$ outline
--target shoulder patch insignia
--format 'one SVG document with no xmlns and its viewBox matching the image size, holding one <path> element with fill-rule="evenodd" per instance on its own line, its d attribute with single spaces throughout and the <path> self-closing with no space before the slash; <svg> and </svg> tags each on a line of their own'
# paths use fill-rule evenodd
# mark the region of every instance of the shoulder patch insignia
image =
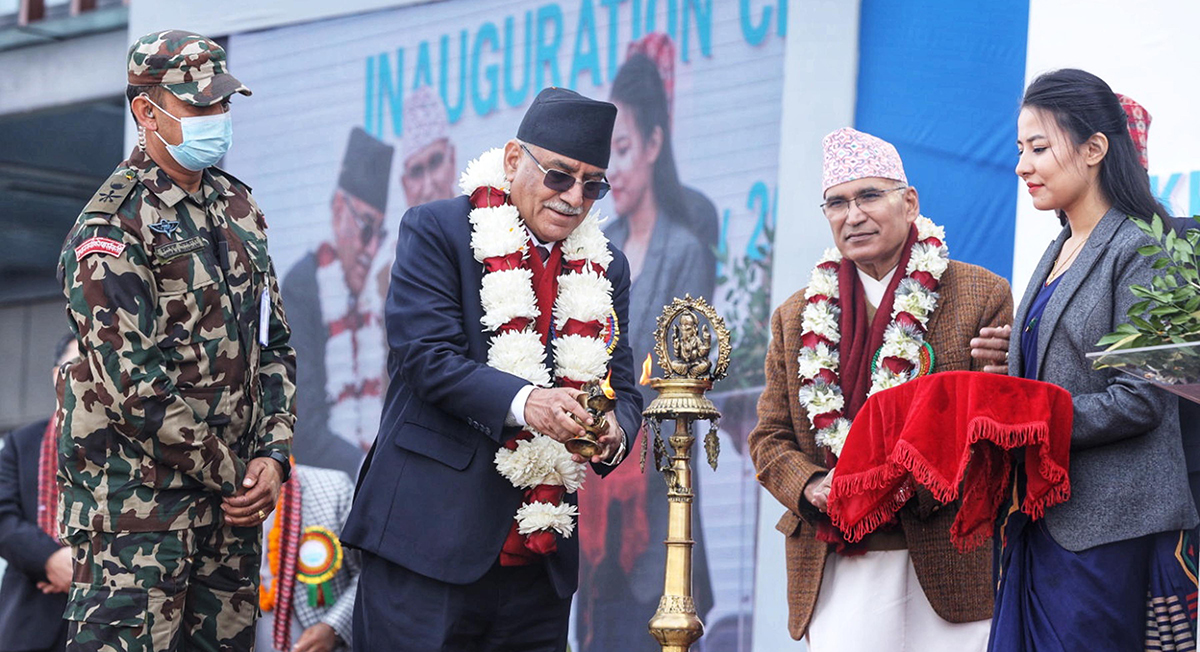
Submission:
<svg viewBox="0 0 1200 652">
<path fill-rule="evenodd" d="M 199 236 L 194 237 L 180 241 L 174 241 L 155 247 L 154 252 L 156 258 L 161 262 L 165 262 L 177 257 L 204 248 L 205 240 Z"/>
<path fill-rule="evenodd" d="M 92 253 L 99 253 L 117 257 L 121 255 L 126 247 L 126 244 L 109 238 L 96 236 L 88 239 L 83 242 L 75 248 L 75 253 L 77 261 Z"/>
<path fill-rule="evenodd" d="M 96 192 L 85 207 L 83 213 L 89 213 L 114 214 L 131 191 L 136 182 L 129 178 L 124 170 L 118 170 L 109 177 Z"/>
</svg>

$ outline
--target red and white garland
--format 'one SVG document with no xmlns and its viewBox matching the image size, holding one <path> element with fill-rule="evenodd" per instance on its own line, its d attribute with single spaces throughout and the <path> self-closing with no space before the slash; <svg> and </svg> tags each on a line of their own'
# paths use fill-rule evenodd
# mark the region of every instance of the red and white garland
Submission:
<svg viewBox="0 0 1200 652">
<path fill-rule="evenodd" d="M 816 431 L 817 444 L 830 448 L 835 455 L 840 455 L 852 422 L 843 416 L 844 398 L 840 383 L 838 345 L 840 341 L 838 271 L 842 256 L 838 250 L 829 248 L 815 267 L 805 294 L 806 302 L 802 315 L 802 347 L 798 358 L 801 383 L 799 399 Z M 899 385 L 913 378 L 919 366 L 928 320 L 937 306 L 939 281 L 949 263 L 944 230 L 922 215 L 914 222 L 918 233 L 905 272 L 895 291 L 891 323 L 886 327 L 868 395 Z"/>
<path fill-rule="evenodd" d="M 468 164 L 459 181 L 461 190 L 472 198 L 473 210 L 468 214 L 472 227 L 471 246 L 475 259 L 486 266 L 480 293 L 484 314 L 481 321 L 485 331 L 494 333 L 489 344 L 488 365 L 524 379 L 539 387 L 550 387 L 556 378 L 558 384 L 575 387 L 605 377 L 611 356 L 602 332 L 612 310 L 612 286 L 605 274 L 612 257 L 600 227 L 602 221 L 593 211 L 562 243 L 563 269 L 553 310 L 554 331 L 559 335 L 552 341 L 555 365 L 553 372 L 544 364 L 544 346 L 535 325 L 539 312 L 529 263 L 531 236 L 516 208 L 506 201 L 510 188 L 503 169 L 504 150 L 496 147 Z M 552 531 L 568 538 L 573 533 L 578 508 L 562 502 L 563 493 L 575 493 L 584 482 L 585 466 L 575 462 L 562 444 L 527 427 L 530 435 L 498 450 L 494 460 L 497 470 L 517 488 L 526 490 L 526 499 L 515 515 L 519 535 L 548 537 Z"/>
</svg>

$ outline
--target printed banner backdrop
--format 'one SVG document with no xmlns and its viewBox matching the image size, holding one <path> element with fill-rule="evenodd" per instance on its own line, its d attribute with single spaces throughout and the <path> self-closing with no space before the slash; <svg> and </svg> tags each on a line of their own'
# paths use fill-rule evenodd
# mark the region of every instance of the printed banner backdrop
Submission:
<svg viewBox="0 0 1200 652">
<path fill-rule="evenodd" d="M 284 298 L 301 362 L 297 460 L 353 472 L 374 438 L 386 376 L 381 310 L 399 221 L 407 206 L 457 194 L 457 174 L 472 158 L 512 137 L 529 102 L 543 86 L 558 85 L 617 102 L 620 111 L 609 174 L 614 191 L 596 206 L 609 217 L 608 237 L 630 253 L 636 273 L 629 324 L 622 325 L 639 361 L 650 352 L 653 324 L 663 305 L 686 292 L 712 299 L 735 334 L 732 373 L 713 396 L 723 408 L 720 467 L 715 473 L 699 462 L 696 599 L 707 629 L 701 650 L 750 650 L 758 489 L 744 443 L 754 422 L 766 345 L 787 14 L 787 0 L 564 0 L 560 2 L 465 0 L 392 9 L 229 37 L 230 64 L 255 95 L 235 101 L 236 144 L 226 164 L 249 179 L 270 223 L 271 254 L 284 283 Z M 663 480 L 631 460 L 605 481 L 592 480 L 581 497 L 582 582 L 573 623 L 572 650 L 658 650 L 644 628 L 661 595 L 667 504 Z"/>
</svg>

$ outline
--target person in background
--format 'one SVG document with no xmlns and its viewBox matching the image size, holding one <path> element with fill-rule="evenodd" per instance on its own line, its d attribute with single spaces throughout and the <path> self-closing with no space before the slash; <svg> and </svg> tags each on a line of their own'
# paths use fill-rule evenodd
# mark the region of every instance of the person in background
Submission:
<svg viewBox="0 0 1200 652">
<path fill-rule="evenodd" d="M 9 562 L 0 593 L 0 652 L 62 651 L 66 644 L 67 622 L 62 618 L 71 581 L 71 550 L 59 541 L 57 517 L 58 502 L 57 469 L 57 425 L 53 418 L 28 425 L 9 434 L 0 453 L 0 556 Z M 67 334 L 56 345 L 52 383 L 63 365 L 79 356 L 75 336 Z"/>
<path fill-rule="evenodd" d="M 616 218 L 606 230 L 607 237 L 629 257 L 632 283 L 629 325 L 623 329 L 638 362 L 652 352 L 657 318 L 666 304 L 687 294 L 714 300 L 716 233 L 702 227 L 717 222 L 716 209 L 702 194 L 685 188 L 679 180 L 672 143 L 670 103 L 659 66 L 641 51 L 632 53 L 617 73 L 609 98 L 618 108 L 612 142 L 612 157 L 608 170 Z M 581 586 L 577 614 L 578 638 L 583 652 L 618 650 L 651 652 L 659 646 L 644 632 L 623 625 L 629 617 L 648 622 L 657 609 L 662 587 L 668 507 L 666 485 L 656 473 L 644 473 L 631 463 L 615 470 L 604 482 L 586 485 L 581 491 Z M 714 603 L 703 528 L 698 516 L 694 526 L 693 577 L 697 614 L 703 619 Z M 656 393 L 647 386 L 638 386 L 646 405 Z M 688 201 L 688 191 L 703 200 L 700 206 Z"/>
<path fill-rule="evenodd" d="M 846 128 L 824 138 L 824 211 L 837 249 L 819 262 L 808 287 L 788 298 L 774 313 L 766 365 L 766 387 L 758 402 L 759 422 L 747 438 L 759 481 L 786 509 L 776 528 L 787 538 L 789 629 L 794 639 L 806 638 L 812 652 L 921 651 L 981 651 L 986 646 L 992 605 L 991 563 L 986 548 L 960 555 L 951 542 L 950 527 L 958 515 L 958 503 L 941 504 L 924 488 L 918 488 L 895 517 L 857 543 L 848 543 L 827 516 L 829 491 L 842 441 L 870 393 L 881 390 L 893 372 L 904 382 L 926 373 L 982 369 L 983 363 L 969 358 L 969 338 L 982 328 L 1010 322 L 1012 301 L 1007 281 L 982 268 L 950 259 L 943 230 L 921 215 L 918 194 L 908 181 L 896 147 L 874 136 Z"/>
<path fill-rule="evenodd" d="M 1018 121 L 1018 176 L 1025 182 L 1036 209 L 1055 212 L 1065 227 L 1038 264 L 1016 314 L 1006 354 L 996 354 L 1005 333 L 985 330 L 975 342 L 976 356 L 1017 376 L 1054 383 L 1070 391 L 1074 402 L 1069 501 L 1048 509 L 1043 520 L 1032 522 L 1019 510 L 1006 515 L 997 536 L 998 589 L 989 650 L 997 652 L 1093 649 L 1099 640 L 1111 649 L 1193 649 L 1196 635 L 1196 559 L 1192 528 L 1199 522 L 1188 485 L 1176 397 L 1114 369 L 1094 370 L 1084 354 L 1099 349 L 1095 343 L 1127 319 L 1127 311 L 1137 300 L 1129 290 L 1132 285 L 1150 286 L 1154 277 L 1153 259 L 1136 251 L 1152 241 L 1132 221 L 1168 214 L 1152 193 L 1120 100 L 1103 80 L 1082 70 L 1065 69 L 1043 74 L 1027 87 Z"/>
<path fill-rule="evenodd" d="M 352 128 L 331 200 L 332 238 L 301 258 L 285 276 L 282 291 L 292 330 L 291 343 L 302 363 L 297 368 L 297 423 L 293 446 L 294 456 L 300 463 L 339 470 L 354 478 L 377 429 L 382 407 L 386 350 L 379 290 L 367 287 L 378 280 L 370 274 L 383 240 L 393 149 L 357 127 Z"/>
<path fill-rule="evenodd" d="M 354 484 L 342 471 L 296 464 L 291 479 L 284 486 L 273 517 L 264 524 L 264 554 L 261 573 L 260 606 L 263 614 L 257 629 L 257 650 L 287 652 L 345 652 L 352 646 L 352 617 L 360 565 L 358 551 L 341 547 L 340 534 L 352 504 Z"/>
</svg>

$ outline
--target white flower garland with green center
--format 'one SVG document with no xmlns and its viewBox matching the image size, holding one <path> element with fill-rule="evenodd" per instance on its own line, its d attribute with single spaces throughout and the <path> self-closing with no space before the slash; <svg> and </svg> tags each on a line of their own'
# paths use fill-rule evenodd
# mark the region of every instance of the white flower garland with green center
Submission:
<svg viewBox="0 0 1200 652">
<path fill-rule="evenodd" d="M 827 250 L 813 271 L 805 294 L 806 304 L 802 312 L 801 334 L 812 333 L 829 341 L 802 347 L 798 359 L 801 383 L 798 398 L 814 428 L 817 415 L 836 414 L 831 424 L 817 430 L 815 437 L 817 443 L 840 455 L 851 427 L 851 420 L 841 416 L 845 403 L 840 381 L 838 345 L 841 339 L 839 324 L 840 319 L 838 276 L 836 269 L 825 268 L 827 263 L 840 264 L 842 256 L 837 249 Z M 920 365 L 920 354 L 925 343 L 923 331 L 937 306 L 939 295 L 913 278 L 914 272 L 925 272 L 938 282 L 949 265 L 944 229 L 920 215 L 915 222 L 918 234 L 917 241 L 912 247 L 905 273 L 895 292 L 891 321 L 885 330 L 878 358 L 895 357 L 911 363 L 912 371 L 898 374 L 879 364 L 872 374 L 868 397 L 879 391 L 899 385 L 914 377 Z M 920 329 L 899 323 L 895 320 L 902 311 L 911 315 L 922 325 Z M 837 380 L 830 384 L 820 377 L 823 371 L 831 372 Z M 940 245 L 923 242 L 929 238 L 936 238 Z"/>
<path fill-rule="evenodd" d="M 544 363 L 544 346 L 534 325 L 540 313 L 533 286 L 532 272 L 526 269 L 511 269 L 485 273 L 481 284 L 482 324 L 486 331 L 497 333 L 490 338 L 487 365 L 519 377 L 538 387 L 552 386 L 552 371 Z M 582 269 L 561 275 L 553 310 L 553 322 L 560 333 L 569 319 L 584 322 L 606 320 L 613 310 L 611 281 L 603 274 L 596 273 L 594 266 L 606 271 L 613 258 L 601 228 L 602 219 L 592 211 L 562 243 L 563 264 L 582 261 Z M 568 494 L 577 491 L 584 481 L 584 465 L 575 463 L 564 445 L 528 427 L 534 439 L 519 442 L 514 451 L 503 447 L 495 454 L 496 469 L 517 488 L 527 489 L 542 485 L 562 485 Z M 496 207 L 473 208 L 469 214 L 472 252 L 477 261 L 519 253 L 527 255 L 531 235 L 515 207 L 507 203 Z M 611 357 L 604 338 L 567 334 L 553 339 L 555 367 L 553 377 L 583 383 L 599 380 L 606 375 Z M 576 510 L 573 505 L 535 502 L 522 505 L 515 516 L 521 535 L 551 529 L 568 538 L 573 533 Z M 508 193 L 511 189 L 504 172 L 504 149 L 495 147 L 469 163 L 458 185 L 468 197 L 480 187 L 491 187 Z M 502 326 L 519 317 L 530 321 L 523 330 L 497 332 Z"/>
</svg>

